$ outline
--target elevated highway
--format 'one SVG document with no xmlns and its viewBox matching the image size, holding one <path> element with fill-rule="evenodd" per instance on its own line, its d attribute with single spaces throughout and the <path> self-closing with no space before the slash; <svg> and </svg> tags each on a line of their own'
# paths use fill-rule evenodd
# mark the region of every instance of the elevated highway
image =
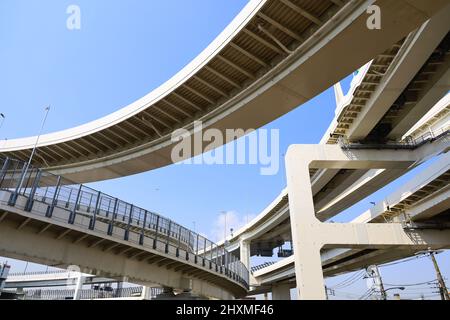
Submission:
<svg viewBox="0 0 450 320">
<path fill-rule="evenodd" d="M 444 132 L 450 129 L 450 93 L 448 93 L 418 122 L 407 132 L 403 138 L 404 141 L 409 138 L 416 139 L 428 135 L 430 135 L 434 132 Z"/>
<path fill-rule="evenodd" d="M 129 300 L 147 300 L 154 299 L 159 295 L 163 293 L 164 289 L 157 286 L 152 287 L 132 286 L 123 287 L 122 280 L 103 278 L 68 270 L 54 270 L 50 271 L 15 273 L 10 274 L 5 282 L 4 291 L 12 295 L 16 295 L 18 299 L 29 300 L 66 300 L 70 299 L 85 300 L 108 300 L 112 299 Z M 112 287 L 112 283 L 118 283 L 117 288 Z"/>
<path fill-rule="evenodd" d="M 257 255 L 262 256 L 272 256 L 274 249 L 281 246 L 292 239 L 288 189 L 284 189 L 274 201 L 270 204 L 254 219 L 240 229 L 233 233 L 233 237 L 228 237 L 226 248 L 240 256 L 242 262 L 242 251 L 244 246 L 247 246 L 251 256 Z M 427 136 L 425 143 L 415 149 L 409 151 L 416 152 L 421 155 L 407 167 L 403 169 L 392 168 L 383 170 L 387 176 L 392 175 L 397 175 L 398 172 L 405 173 L 411 170 L 430 158 L 443 154 L 445 161 L 449 161 L 447 154 L 449 147 L 449 133 L 447 131 L 439 137 L 431 137 Z M 357 186 L 361 178 L 360 171 L 367 172 L 364 168 L 355 170 L 355 177 L 353 181 L 356 185 L 349 184 L 346 186 L 339 185 L 336 181 L 336 188 L 351 193 L 356 194 L 362 192 Z M 391 180 L 385 181 L 378 179 L 375 179 L 363 182 L 370 184 L 370 190 L 365 192 L 369 192 L 380 189 L 387 185 Z M 316 184 L 318 180 L 311 180 L 311 186 L 314 202 L 317 200 L 315 196 L 320 189 Z M 355 195 L 347 204 L 348 207 L 358 202 L 362 195 Z M 329 186 L 327 190 L 328 193 L 334 194 L 336 191 Z M 320 211 L 316 211 L 316 217 L 321 220 Z M 342 211 L 337 211 L 330 219 Z M 217 244 L 223 246 L 223 240 Z M 401 145 L 395 145 L 396 148 L 401 148 Z M 376 173 L 382 169 L 374 170 Z M 328 169 L 327 170 L 332 171 L 335 169 Z M 335 193 L 339 196 L 339 191 Z M 394 150 L 391 154 L 395 154 Z"/>
<path fill-rule="evenodd" d="M 450 53 L 449 49 L 450 41 L 449 35 L 450 27 L 447 17 L 450 13 L 450 8 L 447 7 L 413 32 L 361 68 L 353 78 L 349 92 L 345 96 L 339 84 L 335 86 L 337 104 L 335 118 L 321 140 L 320 144 L 339 144 L 346 148 L 350 145 L 372 148 L 384 148 L 386 144 L 406 144 L 411 141 L 416 141 L 424 136 L 422 126 L 422 134 L 411 128 L 434 106 L 439 107 L 449 102 L 447 93 L 450 88 L 449 61 Z M 401 170 L 357 170 L 320 169 L 310 171 L 314 198 L 314 203 L 318 218 L 322 221 L 329 219 L 338 213 L 377 190 L 379 186 L 387 184 L 406 172 Z M 444 133 L 446 128 L 433 126 L 426 129 L 436 134 Z M 441 113 L 438 117 L 441 124 L 445 122 L 445 117 Z"/>
<path fill-rule="evenodd" d="M 163 85 L 136 102 L 103 118 L 75 128 L 42 136 L 39 143 L 34 164 L 79 183 L 95 181 L 129 175 L 171 164 L 172 134 L 176 129 L 185 128 L 192 133 L 194 120 L 202 120 L 206 128 L 231 129 L 238 128 L 242 129 L 257 128 L 277 118 L 309 100 L 392 46 L 449 5 L 447 0 L 424 1 L 420 0 L 304 0 L 252 0 L 213 43 L 185 68 Z M 29 157 L 36 137 L 4 141 L 0 150 L 3 155 L 24 160 Z M 378 30 L 367 29 L 367 7 L 372 4 L 378 5 L 382 13 L 382 28 Z M 196 148 L 191 154 L 195 155 L 205 150 Z"/>
<path fill-rule="evenodd" d="M 384 144 L 406 143 L 410 140 L 419 139 L 420 135 L 410 136 L 411 128 L 434 106 L 447 103 L 449 98 L 446 94 L 450 88 L 449 62 L 450 52 L 450 40 L 449 36 L 450 26 L 446 17 L 450 14 L 449 6 L 409 35 L 360 69 L 358 74 L 353 79 L 350 91 L 344 96 L 339 84 L 335 87 L 337 104 L 335 118 L 321 140 L 321 144 L 339 144 L 345 146 L 352 144 L 362 144 L 372 148 L 383 148 Z M 404 171 L 366 170 L 352 170 L 320 169 L 310 171 L 318 219 L 324 221 L 375 191 L 380 184 L 387 184 L 405 173 Z M 401 130 L 397 130 L 396 137 L 391 134 L 395 124 L 400 121 L 404 122 Z M 435 133 L 442 133 L 445 129 L 436 127 Z"/>
<path fill-rule="evenodd" d="M 364 223 L 396 223 L 402 225 L 405 230 L 410 233 L 412 238 L 414 233 L 429 230 L 435 230 L 443 236 L 444 241 L 429 246 L 434 249 L 448 249 L 450 245 L 448 242 L 450 195 L 448 183 L 450 175 L 450 154 L 445 154 L 441 158 L 372 208 L 354 219 L 351 223 L 357 224 Z M 323 250 L 321 255 L 324 277 L 333 276 L 365 268 L 372 264 L 382 264 L 410 257 L 422 249 L 422 245 L 417 241 L 417 246 L 403 247 L 396 245 L 379 247 L 373 246 L 369 248 L 361 249 L 356 248 L 350 249 L 343 248 L 327 249 Z M 271 292 L 273 288 L 284 284 L 291 288 L 296 287 L 295 276 L 294 255 L 253 271 L 253 293 Z"/>
<path fill-rule="evenodd" d="M 448 228 L 448 168 L 450 161 L 448 154 L 448 110 L 450 95 L 446 94 L 435 106 L 428 106 L 429 112 L 398 140 L 383 144 L 345 143 L 340 145 L 349 155 L 358 150 L 366 150 L 370 152 L 370 148 L 376 147 L 381 152 L 386 152 L 390 149 L 393 155 L 408 150 L 430 148 L 430 144 L 436 147 L 422 153 L 409 168 L 372 169 L 363 167 L 351 170 L 351 174 L 341 173 L 339 169 L 310 169 L 311 187 L 316 216 L 320 220 L 324 221 L 343 211 L 336 207 L 325 220 L 317 201 L 324 198 L 317 197 L 320 191 L 329 196 L 329 202 L 346 196 L 346 207 L 351 206 L 367 195 L 381 188 L 396 178 L 429 159 L 440 155 L 440 160 L 418 176 L 382 204 L 378 204 L 370 213 L 366 213 L 351 222 L 355 224 L 374 223 L 396 223 L 404 226 L 408 232 L 416 230 L 436 230 Z M 227 239 L 227 248 L 240 254 L 240 259 L 249 266 L 250 257 L 255 255 L 272 257 L 274 249 L 288 242 L 292 242 L 292 225 L 288 189 L 285 189 L 260 215 Z M 331 276 L 363 268 L 371 264 L 384 263 L 413 255 L 420 246 L 402 246 L 398 244 L 392 245 L 345 248 L 326 249 L 321 256 L 324 276 Z M 253 293 L 272 291 L 279 292 L 296 286 L 294 255 L 280 261 L 255 270 L 252 275 Z M 438 248 L 447 248 L 448 239 L 437 244 Z M 381 173 L 390 179 L 379 179 Z M 365 77 L 364 72 L 359 74 L 360 79 Z M 325 140 L 326 145 L 334 142 Z M 357 85 L 351 90 L 357 90 Z M 323 203 L 332 208 L 329 203 Z M 334 143 L 343 143 L 337 140 Z M 379 211 L 374 215 L 375 209 Z"/>
<path fill-rule="evenodd" d="M 449 247 L 448 229 L 437 231 L 448 218 L 448 191 L 445 184 L 448 179 L 448 170 L 432 172 L 399 198 L 393 197 L 387 206 L 383 204 L 349 224 L 324 223 L 360 200 L 431 158 L 440 155 L 448 163 L 448 124 L 441 119 L 447 116 L 449 80 L 448 70 L 450 5 L 445 1 L 401 0 L 397 1 L 291 0 L 256 0 L 250 2 L 239 16 L 199 57 L 173 78 L 150 94 L 120 111 L 83 126 L 43 136 L 38 146 L 35 164 L 44 169 L 25 170 L 24 163 L 11 158 L 28 159 L 36 137 L 6 141 L 0 152 L 9 158 L 3 160 L 0 178 L 0 255 L 61 267 L 73 264 L 81 266 L 84 272 L 106 278 L 126 276 L 134 283 L 185 289 L 204 296 L 221 298 L 245 296 L 249 285 L 254 285 L 255 293 L 275 286 L 279 298 L 288 287 L 296 286 L 301 298 L 324 298 L 319 285 L 323 277 L 362 268 L 368 263 L 380 263 L 410 255 L 420 249 Z M 288 112 L 328 88 L 364 63 L 346 97 L 336 85 L 336 117 L 319 146 L 293 145 L 287 155 L 288 187 L 263 213 L 224 242 L 216 244 L 161 216 L 73 182 L 88 182 L 128 175 L 171 164 L 172 133 L 181 127 L 193 131 L 193 121 L 202 120 L 208 129 L 257 128 Z M 274 264 L 255 271 L 249 280 L 250 255 L 269 255 L 286 241 L 294 242 L 294 255 Z M 380 5 L 383 18 L 382 30 L 369 30 L 366 25 L 368 5 Z M 17 188 L 24 173 L 25 186 Z"/>
<path fill-rule="evenodd" d="M 185 228 L 178 224 L 155 213 L 143 209 L 92 189 L 65 181 L 59 176 L 54 176 L 39 169 L 31 169 L 23 189 L 17 190 L 16 186 L 21 178 L 20 168 L 25 166 L 23 162 L 3 159 L 3 169 L 0 175 L 0 255 L 47 265 L 55 265 L 62 268 L 72 265 L 80 266 L 81 272 L 104 278 L 127 277 L 130 282 L 147 286 L 157 285 L 182 290 L 189 290 L 198 295 L 223 299 L 246 296 L 249 272 L 237 257 L 200 235 Z M 55 181 L 49 187 L 48 180 Z"/>
<path fill-rule="evenodd" d="M 13 274 L 15 273 L 9 275 L 5 282 L 5 289 L 13 289 L 33 288 L 56 287 L 71 285 L 75 285 L 79 276 L 83 276 L 85 285 L 104 284 L 115 282 L 118 281 L 106 278 L 97 277 L 93 275 L 81 274 L 64 270 L 60 271 Z"/>
</svg>

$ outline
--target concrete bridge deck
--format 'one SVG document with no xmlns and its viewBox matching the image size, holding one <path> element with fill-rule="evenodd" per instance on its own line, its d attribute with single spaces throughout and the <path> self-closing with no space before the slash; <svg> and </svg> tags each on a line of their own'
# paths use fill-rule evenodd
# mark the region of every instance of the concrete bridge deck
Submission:
<svg viewBox="0 0 450 320">
<path fill-rule="evenodd" d="M 202 120 L 206 128 L 229 129 L 242 129 L 259 128 L 311 99 L 392 46 L 449 5 L 447 0 L 426 1 L 422 0 L 338 0 L 305 0 L 301 6 L 290 0 L 252 0 L 215 41 L 190 64 L 166 83 L 146 96 L 124 108 L 103 118 L 75 128 L 42 136 L 39 142 L 34 165 L 46 168 L 77 182 L 89 182 L 129 175 L 172 164 L 171 152 L 173 148 L 172 133 L 179 128 L 187 129 L 192 134 L 194 121 Z M 19 159 L 28 159 L 36 138 L 6 140 L 0 149 L 2 154 Z M 367 7 L 372 4 L 379 6 L 383 15 L 381 30 L 371 30 L 367 26 Z M 199 152 L 197 147 L 192 155 Z"/>
</svg>

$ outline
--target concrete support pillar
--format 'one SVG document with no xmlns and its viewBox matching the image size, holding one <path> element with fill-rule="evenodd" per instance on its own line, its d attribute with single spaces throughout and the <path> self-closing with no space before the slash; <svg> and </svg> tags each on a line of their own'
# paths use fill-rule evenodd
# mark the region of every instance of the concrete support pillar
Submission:
<svg viewBox="0 0 450 320">
<path fill-rule="evenodd" d="M 77 278 L 76 286 L 73 300 L 80 300 L 81 296 L 81 291 L 83 287 L 85 279 L 83 275 L 84 274 L 79 273 L 78 277 Z"/>
<path fill-rule="evenodd" d="M 115 297 L 120 297 L 122 296 L 123 282 L 118 282 L 117 284 L 117 288 L 116 292 Z"/>
<path fill-rule="evenodd" d="M 326 300 L 326 293 L 324 289 L 324 281 L 320 254 L 321 244 L 315 241 L 318 235 L 309 236 L 310 233 L 315 231 L 313 226 L 320 223 L 315 216 L 313 196 L 311 188 L 309 170 L 308 166 L 298 162 L 293 155 L 293 153 L 288 153 L 286 160 L 286 167 L 291 225 L 292 231 L 292 241 L 294 252 L 294 257 L 298 299 L 304 300 Z"/>
<path fill-rule="evenodd" d="M 160 294 L 156 296 L 154 300 L 170 300 L 175 298 L 176 296 L 174 292 L 173 288 L 167 287 L 163 287 L 163 293 Z"/>
<path fill-rule="evenodd" d="M 344 150 L 336 145 L 294 145 L 289 148 L 286 157 L 286 167 L 293 246 L 298 298 L 304 300 L 326 300 L 326 294 L 324 285 L 320 251 L 325 246 L 329 248 L 375 248 L 384 249 L 389 246 L 397 248 L 409 248 L 413 247 L 417 250 L 427 247 L 433 247 L 448 248 L 450 241 L 450 231 L 424 230 L 408 230 L 398 223 L 322 223 L 316 217 L 309 173 L 309 168 L 322 169 L 379 169 L 396 170 L 410 168 L 415 165 L 437 147 L 432 144 L 428 144 L 416 150 Z"/>
<path fill-rule="evenodd" d="M 344 96 L 340 81 L 334 85 L 334 87 L 335 99 L 337 108 L 339 108 L 344 99 Z"/>
<path fill-rule="evenodd" d="M 247 269 L 248 270 L 250 271 L 250 243 L 249 241 L 241 240 L 240 243 L 240 260 Z"/>
<path fill-rule="evenodd" d="M 277 284 L 272 286 L 272 300 L 291 300 L 290 289 L 290 288 L 289 284 Z"/>
</svg>

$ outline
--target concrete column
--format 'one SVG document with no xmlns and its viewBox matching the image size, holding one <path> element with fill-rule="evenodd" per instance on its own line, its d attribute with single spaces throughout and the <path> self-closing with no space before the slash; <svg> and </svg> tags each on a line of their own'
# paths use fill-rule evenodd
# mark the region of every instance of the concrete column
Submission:
<svg viewBox="0 0 450 320">
<path fill-rule="evenodd" d="M 83 287 L 85 279 L 82 273 L 79 273 L 77 279 L 75 291 L 73 300 L 80 300 L 81 296 L 81 291 Z"/>
<path fill-rule="evenodd" d="M 334 89 L 336 105 L 336 109 L 339 108 L 345 97 L 343 93 L 343 92 L 340 81 L 334 85 Z"/>
<path fill-rule="evenodd" d="M 297 298 L 303 300 L 326 300 L 326 293 L 324 289 L 324 280 L 323 276 L 320 252 L 322 244 L 315 241 L 319 235 L 310 235 L 311 232 L 318 231 L 313 227 L 320 223 L 315 216 L 314 206 L 308 165 L 297 158 L 295 153 L 288 151 L 286 158 L 286 166 L 290 214 L 292 233 L 292 241 L 294 252 L 294 258 L 297 288 Z"/>
<path fill-rule="evenodd" d="M 290 289 L 290 288 L 289 284 L 277 284 L 272 286 L 272 300 L 291 300 Z"/>
<path fill-rule="evenodd" d="M 401 224 L 391 223 L 369 223 L 322 223 L 316 217 L 309 173 L 309 167 L 319 169 L 327 168 L 336 169 L 368 169 L 407 170 L 440 148 L 434 144 L 427 144 L 416 150 L 344 150 L 336 145 L 294 145 L 289 148 L 286 157 L 286 167 L 293 246 L 298 298 L 305 300 L 316 299 L 325 300 L 326 296 L 323 279 L 320 251 L 325 244 L 330 248 L 386 248 L 386 246 L 400 246 L 420 248 L 431 244 L 435 246 L 441 243 L 444 248 L 448 246 L 450 232 L 431 230 L 405 230 Z"/>
<path fill-rule="evenodd" d="M 152 296 L 151 287 L 145 286 L 144 287 L 143 285 L 142 292 L 141 296 L 142 300 L 152 300 Z"/>
<path fill-rule="evenodd" d="M 249 271 L 250 271 L 250 243 L 249 241 L 241 240 L 240 243 L 240 260 Z"/>
<path fill-rule="evenodd" d="M 173 288 L 167 287 L 163 287 L 163 293 L 160 294 L 156 296 L 154 300 L 170 300 L 175 298 L 176 296 L 174 292 Z"/>
</svg>

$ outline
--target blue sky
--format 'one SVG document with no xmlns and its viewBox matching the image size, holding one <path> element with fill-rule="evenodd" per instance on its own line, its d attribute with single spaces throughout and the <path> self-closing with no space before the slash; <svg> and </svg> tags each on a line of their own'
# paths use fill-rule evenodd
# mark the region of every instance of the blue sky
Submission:
<svg viewBox="0 0 450 320">
<path fill-rule="evenodd" d="M 6 121 L 0 131 L 0 139 L 37 135 L 45 106 L 51 104 L 52 108 L 44 132 L 51 132 L 82 124 L 113 112 L 141 97 L 167 80 L 200 53 L 238 13 L 248 1 L 244 0 L 173 0 L 157 1 L 135 0 L 86 0 L 52 1 L 0 0 L 0 111 L 6 115 Z M 134 176 L 92 184 L 96 188 L 135 204 L 161 213 L 216 240 L 218 218 L 220 211 L 230 211 L 236 222 L 244 222 L 247 216 L 256 215 L 277 196 L 285 186 L 284 165 L 276 176 L 261 176 L 257 166 L 244 165 L 192 166 L 181 165 L 168 167 Z M 333 90 L 330 89 L 308 103 L 266 126 L 280 130 L 281 154 L 293 143 L 318 143 L 333 118 L 335 108 Z M 427 281 L 434 278 L 432 266 L 427 259 L 420 260 L 386 268 L 381 271 L 391 283 Z M 346 211 L 338 220 L 348 220 L 370 207 L 370 201 L 378 201 L 409 178 L 405 177 Z M 66 28 L 66 8 L 74 3 L 81 8 L 81 30 L 71 31 Z M 446 253 L 437 257 L 446 276 L 450 275 L 450 256 Z M 349 292 L 364 293 L 365 282 L 360 280 Z M 20 272 L 23 263 L 13 263 Z M 343 281 L 340 277 L 329 281 L 330 283 Z M 343 88 L 348 87 L 349 79 L 345 79 Z"/>
</svg>

